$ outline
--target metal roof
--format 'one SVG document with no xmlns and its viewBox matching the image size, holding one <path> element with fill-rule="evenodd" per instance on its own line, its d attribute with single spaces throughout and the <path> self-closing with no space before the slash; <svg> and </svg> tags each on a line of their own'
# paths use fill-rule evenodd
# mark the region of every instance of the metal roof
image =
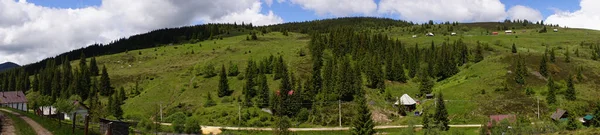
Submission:
<svg viewBox="0 0 600 135">
<path fill-rule="evenodd" d="M 0 92 L 0 103 L 4 104 L 11 103 L 26 103 L 27 101 L 26 97 L 22 91 L 9 91 L 7 92 Z"/>
</svg>

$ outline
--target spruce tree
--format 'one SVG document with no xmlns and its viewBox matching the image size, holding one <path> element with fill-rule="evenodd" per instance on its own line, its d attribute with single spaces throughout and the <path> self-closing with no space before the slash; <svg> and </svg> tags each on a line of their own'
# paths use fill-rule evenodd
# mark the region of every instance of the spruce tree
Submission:
<svg viewBox="0 0 600 135">
<path fill-rule="evenodd" d="M 568 122 L 566 128 L 568 130 L 574 130 L 578 129 L 578 125 L 579 121 L 574 117 L 576 116 L 570 115 L 568 118 Z"/>
<path fill-rule="evenodd" d="M 375 126 L 373 121 L 371 118 L 371 113 L 367 105 L 367 102 L 363 94 L 359 94 L 360 96 L 357 95 L 356 100 L 355 100 L 358 106 L 357 108 L 357 112 L 354 117 L 352 123 L 351 133 L 354 135 L 372 135 L 376 133 L 375 129 L 374 131 L 374 126 Z M 364 93 L 364 91 L 361 92 Z"/>
<path fill-rule="evenodd" d="M 525 64 L 522 60 L 522 59 L 519 55 L 515 61 L 516 70 L 515 80 L 517 84 L 525 85 L 525 78 L 527 75 L 527 70 L 524 64 Z"/>
<path fill-rule="evenodd" d="M 443 99 L 443 95 L 440 91 L 436 100 L 436 110 L 435 114 L 434 119 L 435 126 L 441 130 L 442 131 L 448 131 L 450 127 L 448 125 L 449 121 L 448 117 L 448 113 L 445 107 L 445 104 Z"/>
<path fill-rule="evenodd" d="M 572 101 L 576 100 L 576 93 L 573 82 L 572 76 L 568 76 L 567 85 L 567 89 L 565 94 L 565 98 L 568 100 Z"/>
<path fill-rule="evenodd" d="M 430 127 L 430 118 L 428 114 L 427 115 L 426 111 L 423 111 L 422 118 L 422 123 L 423 129 L 429 129 Z"/>
<path fill-rule="evenodd" d="M 229 86 L 227 76 L 224 65 L 222 65 L 222 69 L 219 75 L 220 76 L 219 80 L 218 91 L 218 97 L 220 97 L 229 96 L 231 93 L 229 89 Z"/>
<path fill-rule="evenodd" d="M 549 76 L 548 79 L 547 87 L 548 91 L 548 95 L 546 97 L 547 103 L 550 104 L 554 104 L 556 102 L 555 87 L 554 82 L 552 76 Z"/>
<path fill-rule="evenodd" d="M 210 92 L 209 91 L 206 95 L 206 100 L 203 106 L 206 107 L 211 107 L 216 105 L 216 103 L 212 98 L 212 96 Z"/>
<path fill-rule="evenodd" d="M 124 102 L 120 100 L 115 97 L 116 98 L 112 100 L 116 100 L 115 101 L 113 101 L 113 105 L 114 112 L 113 116 L 115 117 L 119 120 L 121 120 L 123 117 L 123 113 L 124 113 L 121 107 L 121 106 L 123 103 Z M 116 94 L 113 95 L 116 96 Z"/>
<path fill-rule="evenodd" d="M 474 62 L 476 63 L 482 61 L 484 59 L 483 52 L 483 48 L 481 46 L 479 42 L 478 43 L 475 51 L 475 55 Z"/>
<path fill-rule="evenodd" d="M 258 106 L 262 108 L 270 106 L 269 105 L 269 99 L 270 99 L 269 95 L 270 91 L 267 81 L 266 75 L 264 74 L 260 74 L 258 80 L 258 92 L 257 96 L 259 104 Z"/>
<path fill-rule="evenodd" d="M 99 69 L 97 65 L 96 58 L 94 57 L 92 57 L 90 61 L 90 71 L 92 76 L 98 76 L 99 72 Z"/>
<path fill-rule="evenodd" d="M 239 73 L 238 67 L 235 63 L 234 65 L 230 60 L 229 65 L 230 65 L 228 71 L 228 76 L 237 76 Z"/>
<path fill-rule="evenodd" d="M 546 76 L 547 78 L 548 74 L 548 67 L 547 56 L 548 55 L 544 54 L 540 63 L 539 72 L 542 76 Z"/>
<path fill-rule="evenodd" d="M 571 61 L 570 54 L 570 50 L 569 52 L 568 46 L 565 53 L 565 61 L 566 63 L 570 63 Z"/>
<path fill-rule="evenodd" d="M 106 96 L 113 94 L 113 89 L 111 85 L 109 76 L 107 72 L 107 70 L 105 66 L 103 66 L 100 78 L 100 88 L 99 88 L 101 95 Z"/>
<path fill-rule="evenodd" d="M 517 53 L 517 49 L 515 43 L 513 43 L 512 48 L 512 53 Z"/>
<path fill-rule="evenodd" d="M 127 99 L 127 95 L 125 93 L 124 87 L 121 87 L 118 94 L 118 99 L 120 102 L 119 106 L 120 105 L 123 105 L 125 100 Z"/>
<path fill-rule="evenodd" d="M 550 62 L 555 63 L 556 61 L 555 53 L 555 49 L 553 47 L 550 52 Z"/>
</svg>

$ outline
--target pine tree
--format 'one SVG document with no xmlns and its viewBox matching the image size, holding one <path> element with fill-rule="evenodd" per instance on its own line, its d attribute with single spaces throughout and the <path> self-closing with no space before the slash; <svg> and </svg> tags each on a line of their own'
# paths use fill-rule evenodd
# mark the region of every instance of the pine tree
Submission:
<svg viewBox="0 0 600 135">
<path fill-rule="evenodd" d="M 239 73 L 238 67 L 235 63 L 234 65 L 230 60 L 229 64 L 230 66 L 228 70 L 228 76 L 237 76 Z"/>
<path fill-rule="evenodd" d="M 568 100 L 572 101 L 576 100 L 576 93 L 573 82 L 572 76 L 568 76 L 567 85 L 567 89 L 565 94 L 565 98 Z"/>
<path fill-rule="evenodd" d="M 108 97 L 108 105 L 107 103 L 108 109 L 108 113 L 111 115 L 115 114 L 115 105 L 114 96 L 110 95 Z"/>
<path fill-rule="evenodd" d="M 483 49 L 480 44 L 478 41 L 478 43 L 475 51 L 475 55 L 474 62 L 477 62 L 475 63 L 482 61 L 484 59 L 483 54 Z"/>
<path fill-rule="evenodd" d="M 546 98 L 548 104 L 554 104 L 556 102 L 555 87 L 554 82 L 551 75 L 550 77 L 549 75 L 548 80 L 547 86 L 548 90 L 548 94 Z"/>
<path fill-rule="evenodd" d="M 90 61 L 90 71 L 92 76 L 97 76 L 99 73 L 99 69 L 97 65 L 96 58 L 94 57 L 92 57 Z"/>
<path fill-rule="evenodd" d="M 206 95 L 206 100 L 203 106 L 206 107 L 211 107 L 216 105 L 216 103 L 212 98 L 212 96 L 210 92 L 209 91 Z"/>
<path fill-rule="evenodd" d="M 354 117 L 352 123 L 351 133 L 354 135 L 372 135 L 376 133 L 377 132 L 373 129 L 374 127 L 374 123 L 372 119 L 371 118 L 371 113 L 367 105 L 364 95 L 360 94 L 359 95 L 361 96 L 357 96 L 355 101 L 358 105 L 357 110 L 357 112 Z M 364 93 L 364 92 L 365 91 L 361 92 Z"/>
<path fill-rule="evenodd" d="M 125 93 L 124 87 L 121 87 L 119 90 L 118 97 L 118 101 L 121 103 L 118 105 L 123 105 L 125 100 L 127 99 L 127 95 Z"/>
<path fill-rule="evenodd" d="M 115 97 L 113 104 L 114 113 L 113 116 L 117 118 L 119 120 L 121 120 L 123 117 L 123 111 L 121 107 L 121 106 L 123 103 L 124 102 L 120 100 Z M 116 94 L 113 95 L 116 96 Z"/>
<path fill-rule="evenodd" d="M 105 66 L 103 66 L 100 78 L 100 91 L 101 95 L 106 96 L 113 94 L 113 89 L 111 85 L 109 76 L 107 72 L 107 70 Z"/>
<path fill-rule="evenodd" d="M 555 63 L 556 61 L 555 54 L 555 50 L 553 47 L 550 52 L 550 62 Z"/>
<path fill-rule="evenodd" d="M 512 48 L 512 53 L 517 53 L 517 49 L 515 43 L 513 43 Z"/>
<path fill-rule="evenodd" d="M 574 130 L 578 129 L 578 125 L 579 121 L 577 120 L 576 120 L 575 116 L 571 115 L 568 117 L 568 121 L 566 129 L 569 130 Z"/>
<path fill-rule="evenodd" d="M 547 55 L 545 54 L 544 54 L 540 63 L 539 72 L 540 74 L 544 76 L 548 76 L 548 69 L 547 65 L 548 65 L 547 59 Z"/>
<path fill-rule="evenodd" d="M 595 116 L 597 116 L 592 118 L 591 123 L 592 126 L 596 127 L 600 127 L 600 117 L 597 117 L 598 116 L 600 116 L 600 104 L 596 104 L 596 109 L 595 107 L 593 115 Z"/>
<path fill-rule="evenodd" d="M 266 75 L 264 74 L 260 74 L 258 80 L 258 95 L 257 95 L 259 106 L 260 107 L 262 108 L 270 106 L 269 105 L 269 99 L 270 99 L 269 95 L 270 91 L 267 81 Z"/>
<path fill-rule="evenodd" d="M 524 64 L 525 64 L 522 60 L 522 59 L 519 55 L 515 61 L 516 62 L 515 67 L 516 65 L 516 72 L 515 79 L 516 83 L 523 85 L 525 84 L 525 78 L 527 75 L 527 70 Z"/>
<path fill-rule="evenodd" d="M 443 94 L 440 92 L 438 95 L 436 103 L 436 110 L 434 118 L 434 123 L 435 123 L 437 128 L 438 128 L 442 131 L 448 131 L 450 127 L 448 125 L 449 121 L 448 117 L 448 113 L 445 107 L 445 104 L 443 98 Z"/>
<path fill-rule="evenodd" d="M 426 111 L 423 111 L 422 118 L 423 116 L 422 121 L 423 130 L 424 129 L 429 129 L 430 127 L 430 118 L 428 114 L 427 115 Z"/>
<path fill-rule="evenodd" d="M 426 94 L 430 94 L 432 91 L 433 86 L 434 88 L 434 83 L 435 83 L 432 78 L 423 75 L 422 77 L 419 77 L 419 89 L 420 95 L 424 96 Z"/>
<path fill-rule="evenodd" d="M 566 63 L 570 63 L 571 61 L 570 54 L 570 50 L 569 52 L 568 46 L 565 53 L 565 61 Z"/>
<path fill-rule="evenodd" d="M 219 80 L 218 91 L 218 97 L 220 97 L 229 96 L 231 93 L 230 89 L 229 91 L 229 86 L 227 76 L 224 65 L 222 65 L 222 69 L 219 75 L 220 76 Z"/>
</svg>

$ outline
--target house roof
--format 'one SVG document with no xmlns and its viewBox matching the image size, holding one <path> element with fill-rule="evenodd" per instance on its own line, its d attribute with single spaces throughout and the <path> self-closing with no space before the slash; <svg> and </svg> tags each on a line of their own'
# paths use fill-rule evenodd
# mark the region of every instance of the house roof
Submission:
<svg viewBox="0 0 600 135">
<path fill-rule="evenodd" d="M 585 116 L 584 115 L 583 119 L 587 120 L 591 120 L 595 117 L 593 115 L 589 114 Z"/>
<path fill-rule="evenodd" d="M 398 104 L 407 105 L 412 105 L 416 104 L 416 101 L 413 99 L 407 94 L 403 94 L 400 98 L 395 104 L 398 105 Z"/>
<path fill-rule="evenodd" d="M 0 92 L 0 103 L 4 104 L 9 103 L 23 103 L 27 102 L 27 101 L 26 97 L 22 91 L 10 91 L 6 92 Z"/>
<path fill-rule="evenodd" d="M 89 110 L 89 107 L 85 106 L 86 105 L 76 100 L 72 102 L 74 103 L 73 104 L 77 106 L 77 109 L 82 109 Z"/>
<path fill-rule="evenodd" d="M 490 115 L 489 118 L 490 116 L 490 121 L 488 122 L 488 126 L 490 126 L 494 123 L 492 122 L 500 122 L 505 119 L 506 119 L 510 122 L 516 122 L 516 115 Z"/>
<path fill-rule="evenodd" d="M 566 110 L 561 109 L 557 109 L 551 116 L 552 119 L 556 120 L 560 120 L 560 119 L 566 112 Z"/>
</svg>

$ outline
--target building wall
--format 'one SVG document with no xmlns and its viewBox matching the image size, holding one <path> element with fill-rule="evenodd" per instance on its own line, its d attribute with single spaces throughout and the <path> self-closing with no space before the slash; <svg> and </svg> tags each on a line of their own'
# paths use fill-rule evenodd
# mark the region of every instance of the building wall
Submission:
<svg viewBox="0 0 600 135">
<path fill-rule="evenodd" d="M 78 117 L 79 116 L 82 118 L 86 115 L 88 115 L 88 111 L 84 109 L 80 109 L 75 111 Z M 64 117 L 65 120 L 72 120 L 73 116 L 73 114 L 65 114 Z M 82 119 L 77 119 L 79 120 L 77 121 L 82 121 Z"/>
<path fill-rule="evenodd" d="M 27 103 L 10 103 L 6 104 L 2 104 L 2 106 L 4 106 L 12 108 L 23 111 L 27 111 Z"/>
</svg>

